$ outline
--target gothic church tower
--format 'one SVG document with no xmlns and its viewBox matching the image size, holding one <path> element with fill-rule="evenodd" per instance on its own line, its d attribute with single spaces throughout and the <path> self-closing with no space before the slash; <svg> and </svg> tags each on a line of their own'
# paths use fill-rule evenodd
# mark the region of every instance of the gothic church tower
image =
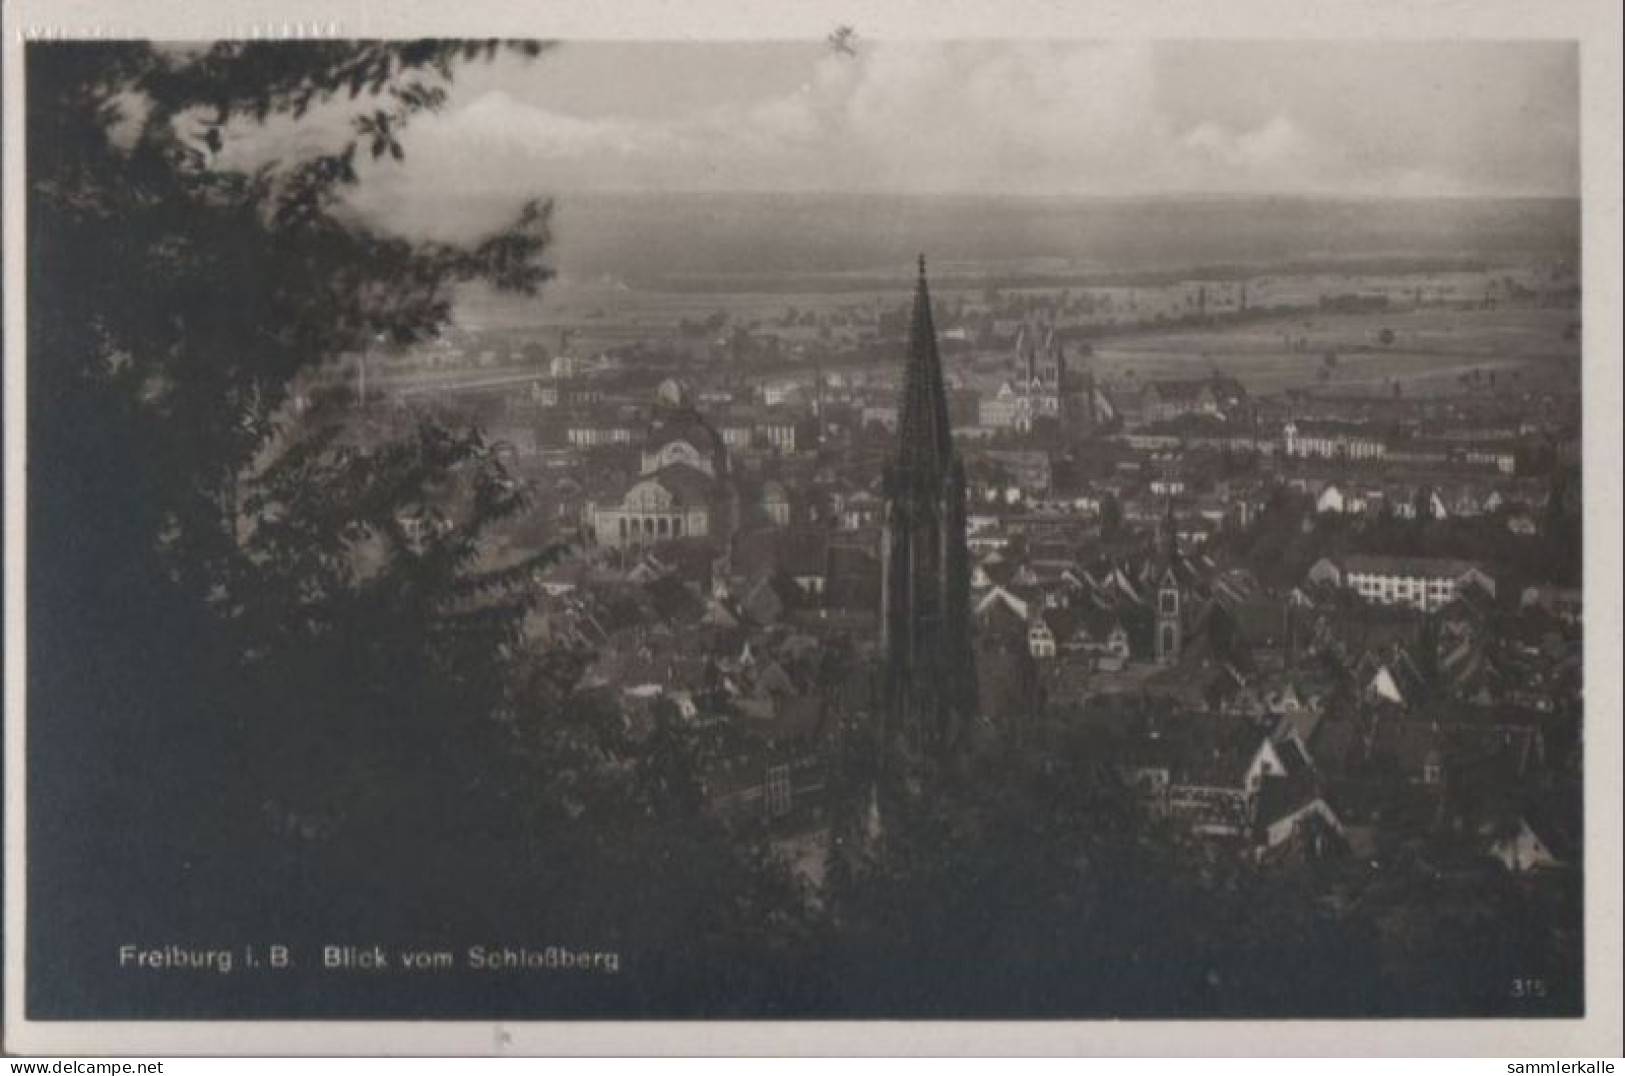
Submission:
<svg viewBox="0 0 1625 1076">
<path fill-rule="evenodd" d="M 883 697 L 888 735 L 916 754 L 941 758 L 956 747 L 975 713 L 976 683 L 970 631 L 965 474 L 952 442 L 945 388 L 922 255 L 911 316 L 895 452 L 884 472 L 884 518 L 882 538 L 881 642 L 883 663 Z"/>
</svg>

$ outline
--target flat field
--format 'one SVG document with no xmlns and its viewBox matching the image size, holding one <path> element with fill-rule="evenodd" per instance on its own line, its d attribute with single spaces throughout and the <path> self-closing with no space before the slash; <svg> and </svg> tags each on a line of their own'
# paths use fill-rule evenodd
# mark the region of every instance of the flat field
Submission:
<svg viewBox="0 0 1625 1076">
<path fill-rule="evenodd" d="M 1574 388 L 1580 347 L 1577 335 L 1568 331 L 1578 314 L 1564 309 L 1512 308 L 1471 310 L 1428 308 L 1412 311 L 1279 317 L 1249 323 L 1111 338 L 1094 346 L 1097 374 L 1113 381 L 1185 376 L 1216 370 L 1238 377 L 1256 395 L 1309 386 L 1359 393 L 1389 391 L 1395 381 L 1410 395 L 1455 392 L 1462 376 L 1476 371 L 1534 389 Z M 1392 332 L 1392 343 L 1383 345 L 1383 330 Z M 1335 364 L 1327 365 L 1327 354 L 1336 354 Z"/>
<path fill-rule="evenodd" d="M 1198 376 L 1215 370 L 1240 378 L 1255 395 L 1305 387 L 1352 393 L 1431 395 L 1456 391 L 1472 376 L 1529 391 L 1578 391 L 1579 315 L 1540 263 L 1508 263 L 1471 270 L 1368 273 L 1278 270 L 1226 281 L 1176 274 L 1161 282 L 1129 285 L 1019 288 L 996 293 L 961 276 L 934 285 L 933 294 L 942 310 L 987 311 L 989 302 L 1047 304 L 1060 300 L 1074 304 L 1066 321 L 1092 342 L 1096 377 L 1115 387 L 1131 387 L 1149 378 Z M 904 309 L 911 295 L 912 273 L 900 272 L 891 286 L 868 291 L 755 289 L 742 282 L 740 291 L 643 290 L 618 281 L 563 278 L 534 299 L 520 300 L 481 294 L 465 296 L 458 309 L 462 328 L 509 348 L 534 340 L 581 355 L 636 342 L 655 347 L 696 343 L 683 327 L 711 319 L 756 335 L 775 334 L 786 347 L 823 340 L 838 348 L 872 332 L 876 313 Z M 1012 353 L 950 349 L 950 371 L 965 385 L 989 391 L 1014 370 Z M 1280 312 L 1283 307 L 1317 307 L 1323 299 L 1355 296 L 1390 308 L 1360 312 Z M 833 336 L 811 326 L 784 327 L 789 311 L 831 321 Z M 885 377 L 893 371 L 872 361 L 824 364 Z M 1554 305 L 1496 299 L 1512 287 L 1550 300 Z M 1209 316 L 1203 324 L 1179 323 L 1205 309 Z M 1251 316 L 1238 319 L 1244 288 Z"/>
</svg>

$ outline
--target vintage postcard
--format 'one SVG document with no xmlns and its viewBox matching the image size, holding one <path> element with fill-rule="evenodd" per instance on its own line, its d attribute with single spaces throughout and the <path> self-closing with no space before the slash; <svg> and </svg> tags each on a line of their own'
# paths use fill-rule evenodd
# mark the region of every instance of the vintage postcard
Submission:
<svg viewBox="0 0 1625 1076">
<path fill-rule="evenodd" d="M 498 5 L 6 5 L 6 1047 L 33 1052 L 791 1052 L 1568 1053 L 1616 1051 L 1619 1039 L 1619 12 L 1602 3 L 1412 6 L 1351 0 L 1339 5 L 892 4 Z"/>
</svg>

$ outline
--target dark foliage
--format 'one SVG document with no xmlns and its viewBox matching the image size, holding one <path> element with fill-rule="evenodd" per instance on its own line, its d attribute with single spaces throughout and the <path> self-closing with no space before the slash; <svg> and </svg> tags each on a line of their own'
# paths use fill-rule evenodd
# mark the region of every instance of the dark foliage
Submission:
<svg viewBox="0 0 1625 1076">
<path fill-rule="evenodd" d="M 842 985 L 834 1010 L 928 1017 L 1196 1016 L 1359 1011 L 1377 980 L 1371 962 L 1358 958 L 1367 935 L 1361 923 L 1332 915 L 1308 895 L 1309 879 L 1286 882 L 1249 866 L 1231 850 L 1217 851 L 1189 842 L 1145 813 L 1115 770 L 1116 746 L 1099 736 L 1041 727 L 984 755 L 956 779 L 893 798 L 884 832 L 833 876 L 827 957 L 830 977 Z"/>
<path fill-rule="evenodd" d="M 549 204 L 533 200 L 499 233 L 466 245 L 413 242 L 375 231 L 347 209 L 362 154 L 388 165 L 405 157 L 398 136 L 413 117 L 439 108 L 456 67 L 510 50 L 535 57 L 536 42 L 422 42 L 222 43 L 191 53 L 136 42 L 37 46 L 29 56 L 30 762 L 38 776 L 29 816 L 35 949 L 32 1001 L 45 1012 L 130 1002 L 98 974 L 119 942 L 141 937 L 279 939 L 310 946 L 337 939 L 533 938 L 675 950 L 748 935 L 736 920 L 772 921 L 760 908 L 785 882 L 695 809 L 693 765 L 681 743 L 632 743 L 617 719 L 578 694 L 579 654 L 527 654 L 517 643 L 540 557 L 492 566 L 482 538 L 524 508 L 525 498 L 482 435 L 425 420 L 402 437 L 288 405 L 297 379 L 380 339 L 410 344 L 447 323 L 453 287 L 469 280 L 532 294 L 548 279 Z M 354 115 L 338 145 L 243 172 L 219 164 L 233 137 L 260 124 L 348 108 Z M 198 984 L 173 983 L 148 1001 L 185 1008 Z M 389 1007 L 389 991 L 355 1004 Z"/>
</svg>

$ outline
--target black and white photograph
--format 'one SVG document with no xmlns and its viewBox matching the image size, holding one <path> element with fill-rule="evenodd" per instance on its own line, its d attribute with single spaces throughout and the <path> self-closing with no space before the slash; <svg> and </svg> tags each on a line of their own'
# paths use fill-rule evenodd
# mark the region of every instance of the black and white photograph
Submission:
<svg viewBox="0 0 1625 1076">
<path fill-rule="evenodd" d="M 7 1013 L 69 1036 L 76 1022 L 795 1021 L 1199 1022 L 1445 1021 L 1462 1053 L 1486 1018 L 1552 1025 L 1619 1014 L 1594 965 L 1619 956 L 1619 747 L 1619 545 L 1596 547 L 1599 476 L 1618 512 L 1617 335 L 1590 274 L 1587 157 L 1618 159 L 1618 142 L 1587 142 L 1584 47 L 1575 35 L 1298 36 L 1106 31 L 946 33 L 859 5 L 748 36 L 699 19 L 681 33 L 561 33 L 543 14 L 426 36 L 372 32 L 343 13 L 287 24 L 221 17 L 217 33 L 38 26 L 7 25 Z"/>
</svg>

